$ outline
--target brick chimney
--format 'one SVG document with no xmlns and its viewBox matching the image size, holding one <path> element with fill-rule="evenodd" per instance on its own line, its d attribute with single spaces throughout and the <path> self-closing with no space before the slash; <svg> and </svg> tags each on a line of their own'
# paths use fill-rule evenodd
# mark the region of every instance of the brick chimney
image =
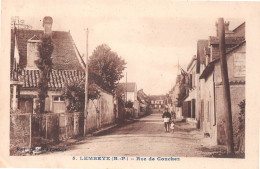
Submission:
<svg viewBox="0 0 260 169">
<path fill-rule="evenodd" d="M 230 22 L 228 21 L 224 23 L 225 30 L 225 34 L 229 34 L 233 32 L 229 30 L 229 26 Z M 217 21 L 215 25 L 216 27 L 216 35 L 218 38 L 218 25 Z"/>
<path fill-rule="evenodd" d="M 49 16 L 45 16 L 43 19 L 44 34 L 44 36 L 51 36 L 52 34 L 52 25 L 53 21 L 52 17 Z"/>
<path fill-rule="evenodd" d="M 230 31 L 229 30 L 229 24 L 230 22 L 229 21 L 224 23 L 225 31 L 226 32 Z"/>
</svg>

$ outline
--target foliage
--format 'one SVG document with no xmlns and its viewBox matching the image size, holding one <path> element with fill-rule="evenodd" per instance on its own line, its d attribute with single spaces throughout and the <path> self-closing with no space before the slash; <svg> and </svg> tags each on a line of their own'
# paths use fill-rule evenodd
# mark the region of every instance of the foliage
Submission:
<svg viewBox="0 0 260 169">
<path fill-rule="evenodd" d="M 19 109 L 15 109 L 15 110 L 11 108 L 10 110 L 10 114 L 24 114 L 26 112 L 23 112 Z"/>
<path fill-rule="evenodd" d="M 238 129 L 234 134 L 234 135 L 236 138 L 237 142 L 235 146 L 235 148 L 238 153 L 239 154 L 243 156 L 244 156 L 245 150 L 245 100 L 241 101 L 238 105 L 240 107 L 239 118 L 238 116 L 239 124 Z"/>
<path fill-rule="evenodd" d="M 91 70 L 101 77 L 103 79 L 100 81 L 95 81 L 95 83 L 101 87 L 103 89 L 114 94 L 119 81 L 123 76 L 123 71 L 125 68 L 126 63 L 121 57 L 120 58 L 116 52 L 113 52 L 109 46 L 105 44 L 102 44 L 97 47 L 94 51 L 92 55 L 89 60 L 89 69 Z"/>
<path fill-rule="evenodd" d="M 68 100 L 66 100 L 68 104 L 67 105 L 67 110 L 70 112 L 84 112 L 85 102 L 85 81 L 84 79 L 80 81 L 75 81 L 72 83 L 66 84 L 64 89 L 63 90 L 63 96 Z M 100 97 L 100 91 L 97 85 L 93 83 L 88 85 L 88 99 L 92 100 L 96 99 Z"/>
<path fill-rule="evenodd" d="M 47 96 L 48 88 L 49 74 L 50 74 L 52 67 L 52 60 L 51 56 L 54 48 L 51 37 L 49 36 L 43 36 L 40 43 L 39 42 L 38 48 L 40 57 L 35 62 L 40 71 L 40 75 L 38 85 L 38 89 L 39 107 L 39 112 L 43 113 L 44 112 L 45 104 L 45 99 L 48 95 Z"/>
<path fill-rule="evenodd" d="M 126 108 L 133 108 L 133 104 L 135 104 L 133 102 L 129 100 L 129 101 L 126 102 L 125 105 Z"/>
<path fill-rule="evenodd" d="M 240 107 L 239 119 L 240 125 L 239 126 L 239 130 L 244 130 L 245 128 L 245 98 L 244 100 L 240 102 L 241 103 L 237 105 Z"/>
<path fill-rule="evenodd" d="M 182 74 L 178 80 L 177 78 L 177 82 L 179 85 L 178 84 L 179 90 L 178 96 L 177 98 L 178 102 L 177 107 L 180 107 L 182 103 L 182 99 L 186 96 L 187 85 L 185 79 L 187 78 L 186 76 Z"/>
<path fill-rule="evenodd" d="M 116 88 L 114 93 L 117 98 L 120 99 L 124 100 L 125 98 L 125 91 L 122 85 L 118 85 Z"/>
</svg>

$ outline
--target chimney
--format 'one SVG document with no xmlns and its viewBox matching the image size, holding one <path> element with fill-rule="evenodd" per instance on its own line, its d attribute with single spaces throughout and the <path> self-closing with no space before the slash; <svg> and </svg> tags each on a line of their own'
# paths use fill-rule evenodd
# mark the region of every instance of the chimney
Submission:
<svg viewBox="0 0 260 169">
<path fill-rule="evenodd" d="M 229 26 L 230 22 L 229 21 L 224 23 L 225 31 L 225 35 L 227 32 L 231 32 L 229 30 Z M 218 25 L 217 21 L 215 25 L 216 27 L 216 35 L 218 38 Z"/>
<path fill-rule="evenodd" d="M 216 29 L 216 35 L 218 38 L 218 22 L 215 23 Z"/>
<path fill-rule="evenodd" d="M 230 22 L 229 21 L 224 23 L 225 31 L 226 32 L 230 31 L 229 30 L 229 24 Z"/>
<path fill-rule="evenodd" d="M 52 17 L 49 16 L 45 16 L 43 19 L 44 34 L 44 36 L 51 36 L 52 34 L 52 25 L 53 21 Z"/>
</svg>

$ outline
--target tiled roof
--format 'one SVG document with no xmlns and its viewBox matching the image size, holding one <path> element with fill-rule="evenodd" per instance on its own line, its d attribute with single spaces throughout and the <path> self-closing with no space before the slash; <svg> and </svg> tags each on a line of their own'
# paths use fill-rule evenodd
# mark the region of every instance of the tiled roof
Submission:
<svg viewBox="0 0 260 169">
<path fill-rule="evenodd" d="M 122 89 L 123 88 L 124 91 L 127 90 L 127 92 L 135 92 L 136 88 L 136 83 L 132 82 L 128 82 L 126 86 L 126 83 L 119 83 L 119 85 Z"/>
<path fill-rule="evenodd" d="M 236 37 L 226 37 L 225 39 L 225 43 L 231 45 L 233 44 L 234 45 L 238 44 L 245 40 L 245 37 L 238 37 L 234 36 Z M 210 35 L 209 40 L 210 45 L 218 45 L 219 43 L 219 39 L 220 38 L 211 36 Z"/>
<path fill-rule="evenodd" d="M 199 78 L 200 79 L 206 79 L 211 73 L 214 69 L 214 63 L 218 61 L 220 59 L 217 59 L 209 63 L 203 71 Z"/>
<path fill-rule="evenodd" d="M 85 73 L 80 71 L 66 70 L 52 70 L 52 72 L 50 74 L 50 79 L 48 83 L 48 87 L 51 89 L 59 89 L 63 88 L 66 83 L 69 83 L 75 81 L 80 80 L 85 78 Z M 22 81 L 23 83 L 22 88 L 36 88 L 38 87 L 39 77 L 39 70 L 22 70 L 20 75 L 19 76 L 19 81 Z"/>
<path fill-rule="evenodd" d="M 167 97 L 164 95 L 151 95 L 148 97 L 152 100 L 163 100 Z"/>
<path fill-rule="evenodd" d="M 145 100 L 148 101 L 148 96 L 144 93 L 143 89 L 139 90 L 138 89 L 137 96 L 137 97 L 141 99 L 141 100 Z"/>
<path fill-rule="evenodd" d="M 66 83 L 83 80 L 85 77 L 85 72 L 81 71 L 71 70 L 52 70 L 51 74 L 50 75 L 50 79 L 48 83 L 48 87 L 52 90 L 55 89 L 59 89 L 63 88 Z M 19 75 L 18 78 L 19 81 L 22 82 L 22 88 L 31 89 L 35 89 L 38 87 L 39 77 L 39 70 L 27 70 L 23 69 Z M 102 80 L 101 77 L 90 71 L 88 73 L 88 79 L 89 84 L 95 83 Z"/>
<path fill-rule="evenodd" d="M 226 36 L 225 41 L 226 52 L 228 52 L 235 46 L 239 44 L 244 41 L 245 41 L 245 38 L 243 37 L 227 37 Z M 218 45 L 219 41 L 217 37 L 210 37 L 210 43 L 212 46 L 211 45 L 212 51 L 212 60 L 214 60 L 218 58 L 219 56 L 219 47 Z"/>
<path fill-rule="evenodd" d="M 54 50 L 52 54 L 53 65 L 53 69 L 72 70 L 78 70 L 82 71 L 83 69 L 80 63 L 83 60 L 79 61 L 77 57 L 76 52 L 77 52 L 74 47 L 74 42 L 69 32 L 57 31 L 52 31 L 52 37 L 54 46 Z M 16 35 L 17 39 L 18 47 L 20 58 L 20 66 L 25 67 L 27 62 L 27 41 L 35 36 L 39 37 L 39 38 L 43 36 L 43 31 L 41 30 L 18 30 Z M 14 56 L 14 30 L 11 30 L 11 60 Z"/>
<path fill-rule="evenodd" d="M 200 76 L 200 79 L 203 79 L 207 77 L 214 69 L 215 62 L 216 64 L 219 60 L 220 62 L 220 57 L 218 56 L 217 55 L 216 59 L 215 59 L 206 66 L 206 68 L 205 68 Z M 246 43 L 245 39 L 243 42 L 242 40 L 242 42 L 238 44 L 226 51 L 226 55 L 227 55 L 242 45 Z"/>
<path fill-rule="evenodd" d="M 234 35 L 239 36 L 245 36 L 245 22 L 244 22 L 238 26 L 233 30 L 234 34 Z"/>
</svg>

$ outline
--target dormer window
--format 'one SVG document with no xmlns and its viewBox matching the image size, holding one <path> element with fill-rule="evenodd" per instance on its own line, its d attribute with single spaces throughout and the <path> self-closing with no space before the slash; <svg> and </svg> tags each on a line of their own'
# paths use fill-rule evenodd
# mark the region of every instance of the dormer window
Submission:
<svg viewBox="0 0 260 169">
<path fill-rule="evenodd" d="M 35 66 L 35 61 L 39 56 L 38 43 L 40 42 L 40 38 L 37 36 L 35 35 L 27 41 L 27 61 L 26 68 L 29 69 L 38 69 L 36 65 Z"/>
</svg>

